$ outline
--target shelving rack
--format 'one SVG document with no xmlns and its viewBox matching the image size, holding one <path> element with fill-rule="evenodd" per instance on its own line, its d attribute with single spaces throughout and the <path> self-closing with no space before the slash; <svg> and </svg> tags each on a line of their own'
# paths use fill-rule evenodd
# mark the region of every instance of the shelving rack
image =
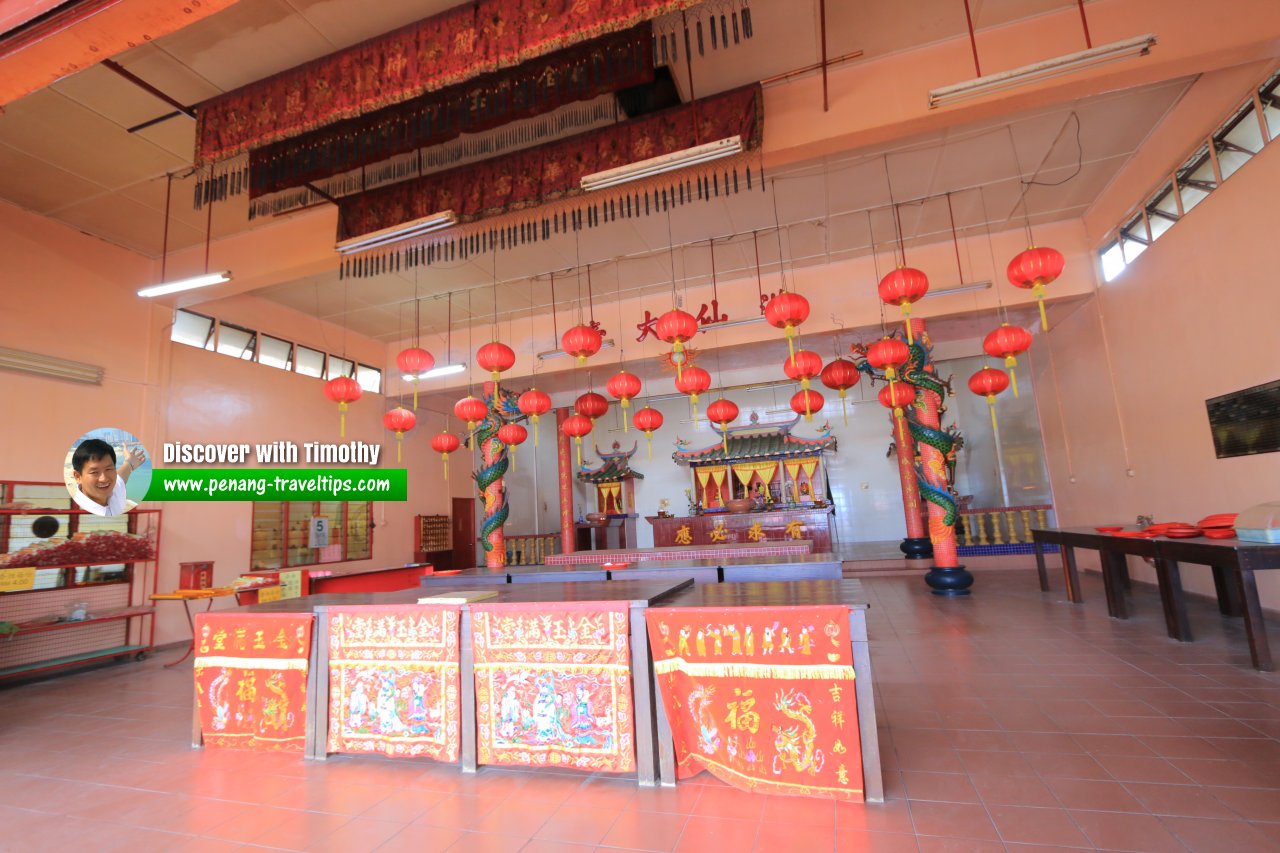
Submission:
<svg viewBox="0 0 1280 853">
<path fill-rule="evenodd" d="M 150 537 L 154 550 L 150 560 L 129 557 L 30 567 L 31 575 L 29 588 L 0 591 L 0 620 L 18 625 L 16 632 L 0 633 L 0 680 L 130 655 L 140 659 L 154 648 L 155 620 L 147 595 L 156 591 L 161 525 L 161 510 L 135 509 L 121 517 L 103 518 L 76 508 L 63 483 L 0 480 L 0 562 L 31 544 L 42 540 L 32 534 L 31 525 L 40 516 L 51 516 L 59 522 L 59 530 L 50 541 L 66 541 L 81 533 L 124 532 Z M 87 618 L 73 621 L 64 618 L 79 603 L 86 605 Z"/>
</svg>

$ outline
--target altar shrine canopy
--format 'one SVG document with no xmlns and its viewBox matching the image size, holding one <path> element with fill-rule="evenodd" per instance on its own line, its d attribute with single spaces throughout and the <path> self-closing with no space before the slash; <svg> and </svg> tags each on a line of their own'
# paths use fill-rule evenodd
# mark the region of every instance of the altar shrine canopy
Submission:
<svg viewBox="0 0 1280 853">
<path fill-rule="evenodd" d="M 644 479 L 644 475 L 630 467 L 630 460 L 637 451 L 638 443 L 628 451 L 619 451 L 619 442 L 614 442 L 612 452 L 597 452 L 602 461 L 598 467 L 579 471 L 576 476 L 579 482 L 596 486 L 597 512 L 609 515 L 629 513 L 634 505 L 634 480 Z"/>
<path fill-rule="evenodd" d="M 724 508 L 729 500 L 742 497 L 758 504 L 782 507 L 825 503 L 825 476 L 822 469 L 822 455 L 836 452 L 837 442 L 826 426 L 818 438 L 808 439 L 792 435 L 792 431 L 800 421 L 800 416 L 781 423 L 762 423 L 753 413 L 750 424 L 740 427 L 729 427 L 721 432 L 724 441 L 696 450 L 678 450 L 671 456 L 677 463 L 691 468 L 693 494 L 698 505 L 705 510 Z"/>
</svg>

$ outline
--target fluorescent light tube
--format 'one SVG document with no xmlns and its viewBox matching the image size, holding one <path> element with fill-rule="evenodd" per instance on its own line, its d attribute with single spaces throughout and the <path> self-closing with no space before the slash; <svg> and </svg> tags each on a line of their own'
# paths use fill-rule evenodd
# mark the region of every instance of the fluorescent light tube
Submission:
<svg viewBox="0 0 1280 853">
<path fill-rule="evenodd" d="M 454 211 L 448 210 L 415 220 L 354 237 L 338 242 L 335 247 L 336 251 L 342 255 L 376 248 L 450 227 L 457 224 L 458 220 Z"/>
<path fill-rule="evenodd" d="M 103 378 L 103 368 L 92 365 L 0 346 L 0 369 L 14 370 L 39 376 L 100 385 Z"/>
<path fill-rule="evenodd" d="M 214 273 L 207 273 L 179 280 L 159 284 L 142 288 L 137 291 L 138 297 L 155 297 L 198 288 L 226 282 L 232 279 L 231 271 L 223 271 Z"/>
<path fill-rule="evenodd" d="M 411 381 L 416 378 L 420 380 L 430 379 L 460 373 L 466 370 L 467 366 L 464 362 L 459 364 L 451 364 L 440 366 L 416 375 L 408 374 L 403 374 L 402 377 L 405 381 Z"/>
<path fill-rule="evenodd" d="M 1157 40 L 1155 33 L 1112 43 L 956 84 L 934 89 L 929 92 L 929 108 L 936 108 L 991 94 L 1005 91 L 1026 84 L 1050 79 L 1116 61 L 1147 55 Z"/>
<path fill-rule="evenodd" d="M 568 357 L 569 354 L 559 349 L 555 350 L 538 353 L 536 358 L 543 360 L 561 357 Z M 611 339 L 603 339 L 601 346 L 601 350 L 615 347 L 615 342 Z"/>
<path fill-rule="evenodd" d="M 925 294 L 922 299 L 933 297 L 973 291 L 986 290 L 991 288 L 992 284 L 990 280 L 966 284 L 961 284 L 953 287 L 932 289 Z"/>
<path fill-rule="evenodd" d="M 625 165 L 617 168 L 584 176 L 579 184 L 584 191 L 598 190 L 715 160 L 741 153 L 743 149 L 741 137 L 736 135 L 724 139 L 676 152 Z"/>
<path fill-rule="evenodd" d="M 763 322 L 767 319 L 762 315 L 757 316 L 701 325 L 698 332 L 703 333 L 715 330 Z"/>
</svg>

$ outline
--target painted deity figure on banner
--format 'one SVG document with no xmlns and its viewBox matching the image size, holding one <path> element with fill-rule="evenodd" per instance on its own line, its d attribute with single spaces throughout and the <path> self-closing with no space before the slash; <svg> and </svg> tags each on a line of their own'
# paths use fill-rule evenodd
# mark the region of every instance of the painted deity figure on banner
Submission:
<svg viewBox="0 0 1280 853">
<path fill-rule="evenodd" d="M 531 717 L 533 721 L 537 740 L 541 742 L 563 741 L 567 738 L 559 717 L 558 698 L 555 693 L 554 676 L 549 673 L 538 679 L 536 696 L 533 701 Z"/>
<path fill-rule="evenodd" d="M 521 728 L 524 711 L 514 686 L 508 686 L 500 702 L 498 734 L 500 738 L 506 741 L 515 741 Z"/>
</svg>

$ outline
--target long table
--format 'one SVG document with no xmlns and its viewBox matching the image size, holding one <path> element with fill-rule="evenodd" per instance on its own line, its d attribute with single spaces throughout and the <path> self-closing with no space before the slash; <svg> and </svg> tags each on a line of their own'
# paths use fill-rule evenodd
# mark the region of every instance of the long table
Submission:
<svg viewBox="0 0 1280 853">
<path fill-rule="evenodd" d="M 1128 579 L 1125 556 L 1134 555 L 1150 559 L 1155 569 L 1168 636 L 1179 641 L 1192 641 L 1181 582 L 1180 563 L 1205 565 L 1211 568 L 1220 612 L 1225 616 L 1243 616 L 1253 667 L 1263 671 L 1272 671 L 1273 665 L 1254 572 L 1280 569 L 1280 545 L 1225 540 L 1122 537 L 1100 533 L 1091 528 L 1050 528 L 1031 530 L 1043 589 L 1048 589 L 1044 558 L 1044 544 L 1060 545 L 1064 579 L 1069 600 L 1074 604 L 1083 602 L 1074 550 L 1080 548 L 1099 551 L 1109 613 L 1113 618 L 1128 619 L 1128 609 L 1124 594 Z"/>
<path fill-rule="evenodd" d="M 423 575 L 420 582 L 423 587 L 454 586 L 472 584 L 538 583 L 572 581 L 658 580 L 687 577 L 699 583 L 812 580 L 838 580 L 842 577 L 843 563 L 836 555 L 827 553 L 782 557 L 760 556 L 725 559 L 687 559 L 683 561 L 654 561 L 623 567 L 609 567 L 589 565 L 510 566 L 495 569 L 481 568 Z"/>
</svg>

